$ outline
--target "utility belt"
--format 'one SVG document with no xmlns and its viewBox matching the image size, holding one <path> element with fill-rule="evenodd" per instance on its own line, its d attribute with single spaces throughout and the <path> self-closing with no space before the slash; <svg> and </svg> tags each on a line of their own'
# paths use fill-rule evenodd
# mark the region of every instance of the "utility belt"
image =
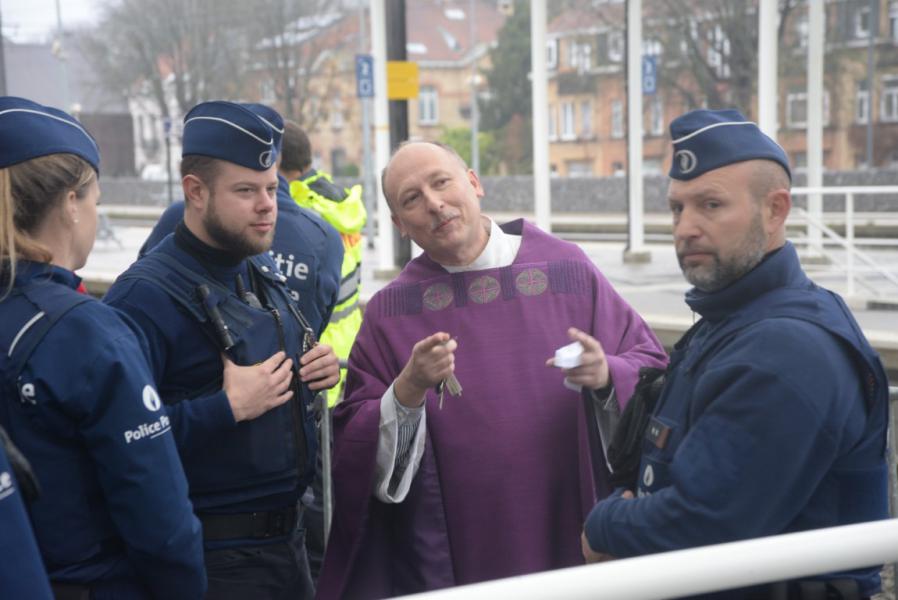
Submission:
<svg viewBox="0 0 898 600">
<path fill-rule="evenodd" d="M 111 598 L 120 598 L 124 600 L 148 600 L 152 597 L 147 589 L 137 582 L 127 580 L 98 581 L 90 584 L 59 582 L 51 582 L 51 588 L 55 600 L 91 600 L 96 597 Z"/>
<path fill-rule="evenodd" d="M 198 516 L 203 528 L 203 537 L 205 541 L 218 541 L 242 539 L 249 539 L 262 540 L 290 535 L 296 528 L 302 513 L 302 507 L 290 506 L 285 508 L 247 513 L 223 514 L 199 514 Z"/>
</svg>

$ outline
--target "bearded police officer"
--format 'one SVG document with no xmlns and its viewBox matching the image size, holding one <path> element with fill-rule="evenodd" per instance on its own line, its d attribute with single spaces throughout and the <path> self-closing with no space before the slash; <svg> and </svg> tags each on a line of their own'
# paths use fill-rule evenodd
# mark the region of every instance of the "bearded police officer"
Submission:
<svg viewBox="0 0 898 600">
<path fill-rule="evenodd" d="M 190 485 L 191 496 L 203 526 L 210 598 L 309 598 L 312 592 L 302 537 L 298 526 L 298 498 L 311 476 L 317 449 L 311 406 L 312 394 L 336 384 L 339 364 L 330 347 L 317 345 L 313 323 L 294 303 L 283 276 L 268 252 L 276 229 L 277 150 L 271 126 L 247 107 L 217 100 L 197 105 L 184 118 L 182 185 L 186 201 L 184 221 L 150 253 L 129 268 L 110 289 L 105 300 L 133 317 L 147 334 L 158 387 L 171 419 Z"/>
<path fill-rule="evenodd" d="M 642 458 L 636 490 L 621 490 L 594 508 L 585 525 L 584 554 L 588 560 L 600 560 L 888 518 L 886 442 L 888 387 L 882 366 L 841 297 L 812 283 L 801 269 L 795 248 L 786 239 L 785 223 L 791 207 L 789 162 L 783 150 L 736 110 L 695 110 L 672 121 L 670 128 L 674 152 L 668 196 L 678 259 L 688 281 L 693 284 L 685 301 L 702 318 L 674 348 L 666 383 L 642 441 Z M 880 586 L 877 566 L 756 589 L 726 592 L 726 597 L 856 598 L 872 596 Z"/>
</svg>

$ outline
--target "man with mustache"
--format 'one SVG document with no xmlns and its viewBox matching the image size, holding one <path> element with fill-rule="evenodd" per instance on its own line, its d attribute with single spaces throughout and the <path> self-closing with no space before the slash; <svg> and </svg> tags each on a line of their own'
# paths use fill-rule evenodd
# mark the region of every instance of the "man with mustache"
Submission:
<svg viewBox="0 0 898 600">
<path fill-rule="evenodd" d="M 669 125 L 674 150 L 668 195 L 678 259 L 686 279 L 694 286 L 686 295 L 686 302 L 701 318 L 674 347 L 665 385 L 645 433 L 636 490 L 620 489 L 595 507 L 585 524 L 583 546 L 586 559 L 595 561 L 887 518 L 887 476 L 885 456 L 889 387 L 881 364 L 840 296 L 815 285 L 802 271 L 795 248 L 786 239 L 785 223 L 791 207 L 789 162 L 782 148 L 736 110 L 697 110 L 677 118 Z M 856 598 L 872 596 L 880 587 L 878 567 L 723 593 L 725 598 Z"/>
<path fill-rule="evenodd" d="M 371 299 L 350 357 L 345 400 L 335 408 L 335 516 L 319 586 L 319 598 L 378 598 L 581 564 L 579 537 L 581 523 L 594 501 L 610 492 L 600 426 L 607 436 L 609 423 L 632 395 L 639 367 L 664 365 L 663 349 L 641 318 L 622 300 L 580 248 L 545 233 L 520 219 L 501 227 L 480 212 L 479 198 L 484 194 L 478 177 L 450 147 L 434 142 L 412 142 L 399 147 L 382 174 L 383 189 L 396 227 L 425 251 L 408 265 L 397 279 Z M 552 369 L 554 350 L 574 341 L 583 345 L 580 366 Z"/>
<path fill-rule="evenodd" d="M 277 143 L 269 123 L 249 108 L 232 102 L 215 101 L 198 104 L 185 116 L 181 170 L 185 204 L 183 221 L 151 251 L 120 276 L 104 300 L 134 319 L 146 335 L 150 350 L 150 363 L 179 448 L 195 510 L 202 524 L 209 586 L 207 598 L 311 598 L 313 593 L 299 521 L 301 510 L 298 499 L 310 481 L 318 450 L 311 404 L 315 392 L 333 386 L 339 378 L 338 362 L 331 348 L 316 344 L 315 328 L 321 323 L 302 314 L 269 252 L 277 218 Z"/>
</svg>

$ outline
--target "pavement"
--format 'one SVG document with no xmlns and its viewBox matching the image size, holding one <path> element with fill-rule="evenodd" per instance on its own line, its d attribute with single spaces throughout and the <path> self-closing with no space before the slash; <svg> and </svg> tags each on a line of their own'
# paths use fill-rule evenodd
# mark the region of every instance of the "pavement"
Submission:
<svg viewBox="0 0 898 600">
<path fill-rule="evenodd" d="M 598 266 L 620 294 L 639 312 L 665 345 L 671 346 L 696 318 L 684 302 L 684 294 L 689 286 L 682 277 L 672 245 L 668 243 L 653 243 L 646 245 L 652 259 L 647 263 L 633 264 L 624 261 L 624 243 L 611 241 L 577 242 Z M 79 272 L 91 292 L 99 295 L 136 259 L 137 251 L 150 232 L 150 226 L 142 225 L 113 225 L 114 238 L 99 239 L 85 267 Z M 864 332 L 880 353 L 893 381 L 898 380 L 898 310 L 871 309 L 863 296 L 848 298 L 848 303 Z M 810 277 L 823 286 L 845 295 L 847 285 L 844 273 L 828 265 L 807 261 L 804 266 Z M 363 248 L 362 293 L 363 301 L 388 283 L 388 279 L 375 276 L 376 254 L 365 242 Z M 898 265 L 898 251 L 882 250 L 877 252 L 883 264 Z M 898 297 L 898 286 L 893 286 L 892 297 Z"/>
</svg>

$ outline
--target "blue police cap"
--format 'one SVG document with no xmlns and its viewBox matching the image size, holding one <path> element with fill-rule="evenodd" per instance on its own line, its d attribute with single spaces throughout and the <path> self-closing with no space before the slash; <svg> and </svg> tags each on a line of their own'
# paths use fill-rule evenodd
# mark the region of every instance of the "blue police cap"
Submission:
<svg viewBox="0 0 898 600">
<path fill-rule="evenodd" d="M 258 103 L 243 103 L 243 105 L 262 119 L 271 128 L 274 139 L 274 144 L 280 154 L 281 151 L 283 134 L 284 132 L 284 121 L 280 114 L 272 108 L 266 105 Z"/>
<path fill-rule="evenodd" d="M 782 148 L 736 109 L 719 110 L 699 109 L 685 114 L 670 122 L 670 131 L 673 147 L 673 157 L 669 176 L 674 179 L 689 180 L 700 176 L 707 172 L 733 163 L 757 159 L 765 159 L 779 163 L 791 178 L 791 173 L 787 156 Z"/>
<path fill-rule="evenodd" d="M 77 120 L 61 110 L 45 106 L 23 98 L 8 96 L 2 96 L 0 100 L 0 168 L 8 167 L 38 157 L 62 153 L 74 154 L 85 160 L 99 173 L 100 157 L 96 142 Z"/>
<path fill-rule="evenodd" d="M 200 155 L 227 161 L 258 171 L 264 171 L 274 165 L 277 158 L 278 149 L 274 142 L 273 130 L 263 119 L 247 108 L 236 103 L 224 101 L 212 101 L 198 104 L 189 111 L 184 119 L 183 142 L 182 156 Z"/>
</svg>

